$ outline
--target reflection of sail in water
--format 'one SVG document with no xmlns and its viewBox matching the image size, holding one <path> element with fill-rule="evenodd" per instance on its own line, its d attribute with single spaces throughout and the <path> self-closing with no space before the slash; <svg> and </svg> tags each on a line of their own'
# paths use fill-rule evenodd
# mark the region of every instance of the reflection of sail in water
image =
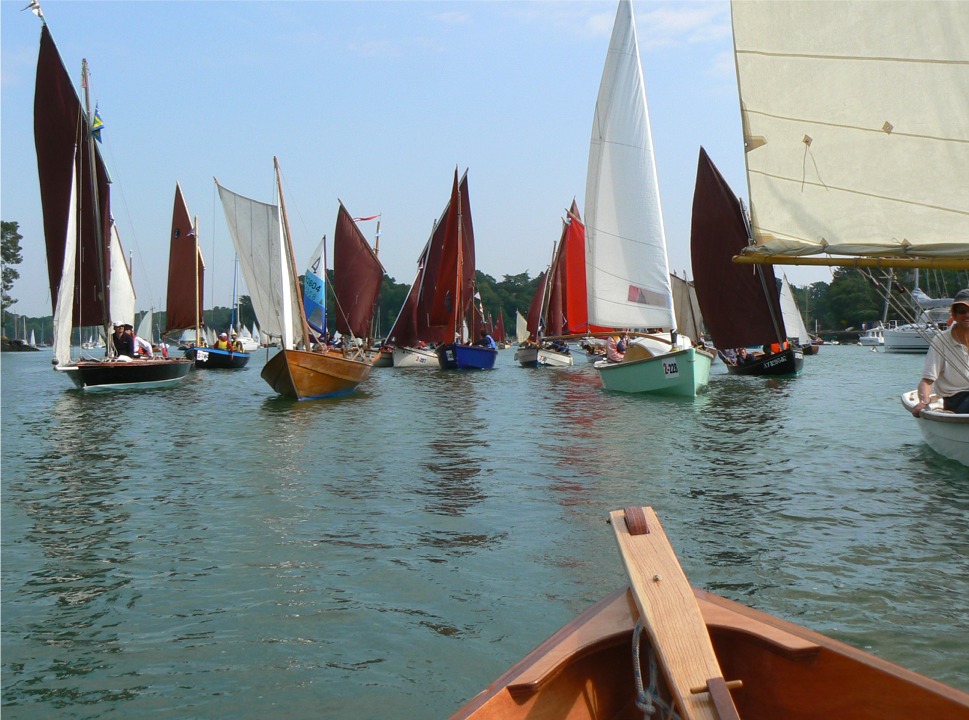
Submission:
<svg viewBox="0 0 969 720">
<path fill-rule="evenodd" d="M 428 418 L 448 418 L 456 413 L 455 403 L 468 410 L 461 413 L 460 422 L 432 422 L 424 431 L 433 437 L 426 442 L 429 453 L 421 459 L 421 466 L 427 470 L 425 480 L 416 486 L 417 492 L 428 498 L 427 512 L 460 516 L 487 499 L 480 482 L 481 468 L 487 461 L 491 449 L 489 441 L 482 442 L 480 435 L 486 423 L 473 415 L 480 411 L 487 412 L 488 403 L 478 390 L 476 379 L 471 374 L 459 373 L 434 373 L 433 382 L 427 383 L 428 378 L 422 378 L 424 389 L 420 402 Z"/>
</svg>

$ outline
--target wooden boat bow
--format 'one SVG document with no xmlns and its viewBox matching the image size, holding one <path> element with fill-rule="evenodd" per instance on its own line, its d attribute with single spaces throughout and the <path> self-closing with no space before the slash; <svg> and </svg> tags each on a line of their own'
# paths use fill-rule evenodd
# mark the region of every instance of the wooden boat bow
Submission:
<svg viewBox="0 0 969 720">
<path fill-rule="evenodd" d="M 610 513 L 610 518 L 640 617 L 665 676 L 671 695 L 683 718 L 693 720 L 739 720 L 739 716 L 720 668 L 707 628 L 691 587 L 653 510 L 648 507 L 631 507 Z"/>
</svg>

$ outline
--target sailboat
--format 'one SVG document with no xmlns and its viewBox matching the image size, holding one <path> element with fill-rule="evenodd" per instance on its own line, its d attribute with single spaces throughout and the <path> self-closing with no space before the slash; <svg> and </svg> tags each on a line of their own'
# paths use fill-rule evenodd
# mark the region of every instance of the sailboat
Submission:
<svg viewBox="0 0 969 720">
<path fill-rule="evenodd" d="M 332 287 L 335 306 L 334 310 L 336 330 L 346 336 L 363 339 L 368 352 L 372 341 L 373 322 L 378 303 L 384 271 L 375 251 L 369 244 L 353 218 L 340 200 L 334 236 L 333 272 L 334 276 Z"/>
<path fill-rule="evenodd" d="M 231 235 L 262 333 L 280 338 L 281 349 L 264 366 L 261 376 L 277 393 L 291 399 L 306 400 L 339 396 L 349 393 L 370 376 L 371 365 L 361 352 L 359 356 L 350 351 L 330 351 L 324 343 L 319 350 L 313 350 L 314 342 L 307 321 L 284 200 L 278 160 L 273 158 L 277 192 L 276 202 L 269 204 L 247 198 L 225 188 L 215 180 Z"/>
<path fill-rule="evenodd" d="M 969 694 L 792 623 L 691 586 L 655 511 L 649 507 L 630 507 L 612 511 L 608 517 L 625 570 L 627 584 L 608 594 L 538 646 L 450 716 L 452 720 L 584 720 L 676 717 L 686 720 L 814 720 L 818 718 L 904 720 L 915 717 L 969 720 Z"/>
<path fill-rule="evenodd" d="M 88 68 L 85 60 L 82 64 L 82 87 L 86 89 L 83 108 L 38 5 L 32 7 L 42 22 L 34 110 L 34 126 L 50 286 L 54 309 L 54 369 L 65 374 L 79 389 L 146 388 L 175 384 L 186 376 L 192 366 L 187 360 L 162 358 L 138 359 L 116 355 L 112 342 L 108 342 L 106 358 L 71 358 L 71 336 L 74 327 L 93 326 L 102 328 L 107 336 L 113 323 L 134 323 L 135 294 L 118 233 L 111 215 L 109 176 L 96 143 L 88 93 Z"/>
<path fill-rule="evenodd" d="M 908 0 L 891 3 L 891 13 L 880 3 L 786 3 L 732 2 L 732 21 L 751 210 L 752 244 L 733 260 L 737 263 L 856 267 L 865 272 L 887 300 L 891 292 L 874 273 L 880 268 L 969 270 L 969 114 L 965 111 L 969 90 L 969 65 L 966 61 L 965 38 L 969 37 L 969 16 L 963 2 L 940 0 L 930 3 Z M 918 424 L 924 437 L 937 437 L 941 448 L 946 438 L 959 437 L 962 448 L 969 444 L 969 414 L 922 412 Z M 900 395 L 904 407 L 911 395 L 911 391 Z"/>
<path fill-rule="evenodd" d="M 470 341 L 466 336 L 467 321 L 476 310 L 474 303 L 475 249 L 472 219 L 466 172 L 460 184 L 456 167 L 450 201 L 446 216 L 440 224 L 444 229 L 439 254 L 430 258 L 435 261 L 435 284 L 427 306 L 430 325 L 443 329 L 446 341 L 436 349 L 441 369 L 493 369 L 497 358 L 497 349 L 465 343 Z"/>
<path fill-rule="evenodd" d="M 591 138 L 586 190 L 587 284 L 590 325 L 648 331 L 631 342 L 622 362 L 601 361 L 594 363 L 605 389 L 626 392 L 656 392 L 692 396 L 707 384 L 714 353 L 694 345 L 690 338 L 674 330 L 675 320 L 661 207 L 644 84 L 632 7 L 629 0 L 620 0 L 597 98 Z"/>
<path fill-rule="evenodd" d="M 580 337 L 589 331 L 585 260 L 585 227 L 581 221 L 577 205 L 574 199 L 566 216 L 559 241 L 555 247 L 549 269 L 539 286 L 530 307 L 528 324 L 529 338 L 516 350 L 515 359 L 524 367 L 569 367 L 575 363 L 568 345 L 568 339 Z"/>
<path fill-rule="evenodd" d="M 794 295 L 793 289 L 787 278 L 786 273 L 782 273 L 780 280 L 780 300 L 783 320 L 787 338 L 789 343 L 797 345 L 805 356 L 816 354 L 818 346 L 813 343 Z"/>
<path fill-rule="evenodd" d="M 752 268 L 732 264 L 732 258 L 749 245 L 749 232 L 743 207 L 702 147 L 698 161 L 691 230 L 691 257 L 698 301 L 713 343 L 719 350 L 729 373 L 737 375 L 794 375 L 803 368 L 803 354 L 799 347 L 791 346 L 787 339 L 778 283 L 771 266 Z M 755 346 L 760 352 L 746 352 Z M 736 349 L 738 356 L 727 353 Z"/>
<path fill-rule="evenodd" d="M 184 356 L 193 361 L 197 369 L 232 369 L 245 367 L 250 358 L 249 354 L 210 346 L 203 334 L 202 300 L 204 296 L 204 281 L 205 265 L 198 239 L 198 223 L 191 219 L 180 185 L 176 182 L 171 228 L 165 333 L 187 329 L 192 335 L 190 346 L 184 349 Z"/>
</svg>

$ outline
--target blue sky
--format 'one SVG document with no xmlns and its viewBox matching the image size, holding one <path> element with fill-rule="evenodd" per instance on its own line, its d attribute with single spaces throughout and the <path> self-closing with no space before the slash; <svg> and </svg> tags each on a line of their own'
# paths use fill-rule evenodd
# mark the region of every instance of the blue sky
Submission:
<svg viewBox="0 0 969 720">
<path fill-rule="evenodd" d="M 576 196 L 582 213 L 592 114 L 616 6 L 615 1 L 391 1 L 334 2 L 185 1 L 67 2 L 40 0 L 52 33 L 69 72 L 79 79 L 82 57 L 90 62 L 92 95 L 106 124 L 102 149 L 114 179 L 113 209 L 126 250 L 132 253 L 139 310 L 164 308 L 169 229 L 176 181 L 180 183 L 192 214 L 199 216 L 202 249 L 208 264 L 206 306 L 231 304 L 233 252 L 212 177 L 236 192 L 272 201 L 272 157 L 279 157 L 298 262 L 305 262 L 324 233 L 331 241 L 339 197 L 355 217 L 382 213 L 380 257 L 391 277 L 408 284 L 432 224 L 448 200 L 453 171 L 468 169 L 478 269 L 498 279 L 527 271 L 532 277 L 547 266 L 565 209 Z M 739 112 L 727 0 L 672 2 L 637 0 L 635 7 L 672 269 L 689 271 L 690 216 L 698 150 L 702 143 L 736 192 L 746 198 Z M 28 0 L 0 0 L 1 219 L 20 222 L 24 260 L 12 310 L 32 316 L 50 314 L 32 125 L 33 88 L 41 21 L 23 9 Z M 829 279 L 826 269 L 786 268 L 795 284 Z M 376 224 L 360 225 L 372 243 Z"/>
</svg>

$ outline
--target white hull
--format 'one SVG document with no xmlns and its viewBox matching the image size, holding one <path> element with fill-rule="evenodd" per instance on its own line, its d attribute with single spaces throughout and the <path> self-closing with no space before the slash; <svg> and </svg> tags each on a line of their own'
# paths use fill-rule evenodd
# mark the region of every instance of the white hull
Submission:
<svg viewBox="0 0 969 720">
<path fill-rule="evenodd" d="M 921 325 L 904 325 L 891 329 L 883 330 L 884 342 L 884 348 L 886 352 L 907 353 L 924 353 L 928 351 L 930 338 L 934 336 L 939 330 Z"/>
<path fill-rule="evenodd" d="M 401 348 L 395 348 L 393 352 L 393 368 L 411 368 L 440 369 L 439 361 L 435 350 L 428 348 L 416 348 L 405 347 Z"/>
<path fill-rule="evenodd" d="M 923 410 L 917 420 L 918 425 L 925 441 L 934 451 L 948 458 L 969 466 L 969 414 L 958 414 L 942 411 L 942 402 L 933 396 L 928 410 Z M 918 403 L 916 391 L 910 391 L 901 396 L 902 402 L 908 412 Z"/>
<path fill-rule="evenodd" d="M 879 347 L 885 344 L 882 328 L 875 328 L 867 331 L 859 337 L 859 344 L 863 346 L 872 347 Z"/>
<path fill-rule="evenodd" d="M 569 367 L 573 365 L 574 361 L 571 354 L 557 352 L 551 349 L 534 347 L 521 347 L 516 351 L 514 359 L 525 367 L 547 366 L 554 367 Z"/>
</svg>

